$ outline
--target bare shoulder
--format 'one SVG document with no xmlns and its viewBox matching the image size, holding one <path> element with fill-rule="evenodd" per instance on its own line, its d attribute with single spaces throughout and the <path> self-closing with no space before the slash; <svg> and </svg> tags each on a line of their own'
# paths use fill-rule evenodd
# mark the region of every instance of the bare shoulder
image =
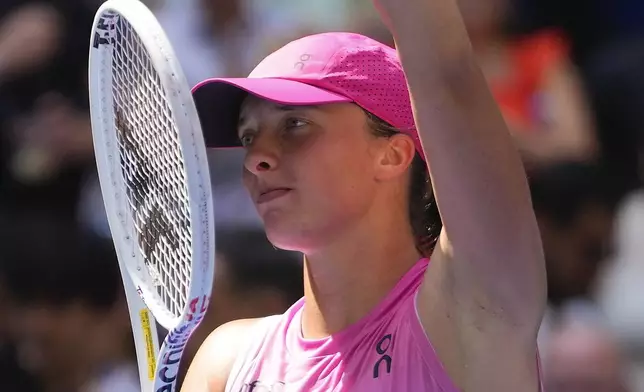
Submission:
<svg viewBox="0 0 644 392">
<path fill-rule="evenodd" d="M 250 331 L 263 319 L 243 319 L 233 321 L 222 325 L 213 331 L 204 342 L 198 351 L 189 369 L 182 387 L 182 391 L 199 392 L 224 392 L 232 368 L 243 344 L 248 338 Z"/>
</svg>

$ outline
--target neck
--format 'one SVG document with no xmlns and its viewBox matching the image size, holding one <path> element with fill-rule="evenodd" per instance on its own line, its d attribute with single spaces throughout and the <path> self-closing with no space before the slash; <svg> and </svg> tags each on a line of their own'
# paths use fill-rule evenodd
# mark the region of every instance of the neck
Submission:
<svg viewBox="0 0 644 392">
<path fill-rule="evenodd" d="M 398 221 L 362 222 L 361 227 L 354 228 L 351 232 L 340 233 L 334 243 L 320 251 L 305 256 L 304 271 L 305 278 L 304 289 L 306 303 L 302 316 L 302 330 L 305 338 L 321 338 L 340 331 L 353 324 L 369 313 L 393 288 L 400 279 L 419 259 L 420 255 L 416 249 L 413 236 L 408 222 L 401 218 L 405 214 L 399 214 Z M 398 227 L 407 229 L 391 230 Z"/>
</svg>

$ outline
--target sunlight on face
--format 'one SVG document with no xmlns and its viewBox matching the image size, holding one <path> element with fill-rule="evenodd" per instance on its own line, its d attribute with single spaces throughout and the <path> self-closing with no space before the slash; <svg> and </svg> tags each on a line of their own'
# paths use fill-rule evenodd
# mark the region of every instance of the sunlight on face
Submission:
<svg viewBox="0 0 644 392">
<path fill-rule="evenodd" d="M 280 248 L 308 252 L 342 234 L 343 229 L 349 227 L 368 213 L 377 189 L 374 170 L 375 154 L 381 143 L 367 130 L 364 112 L 354 104 L 332 104 L 313 107 L 292 107 L 275 104 L 251 96 L 244 103 L 240 114 L 239 135 L 246 150 L 243 181 L 264 223 L 267 234 L 272 243 Z"/>
</svg>

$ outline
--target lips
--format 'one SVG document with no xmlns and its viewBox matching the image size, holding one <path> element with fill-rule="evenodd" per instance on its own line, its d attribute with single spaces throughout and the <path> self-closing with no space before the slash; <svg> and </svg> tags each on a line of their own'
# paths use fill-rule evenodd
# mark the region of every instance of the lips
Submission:
<svg viewBox="0 0 644 392">
<path fill-rule="evenodd" d="M 279 198 L 286 195 L 292 191 L 292 188 L 280 187 L 275 188 L 270 188 L 262 190 L 259 195 L 256 199 L 256 204 L 263 204 Z"/>
</svg>

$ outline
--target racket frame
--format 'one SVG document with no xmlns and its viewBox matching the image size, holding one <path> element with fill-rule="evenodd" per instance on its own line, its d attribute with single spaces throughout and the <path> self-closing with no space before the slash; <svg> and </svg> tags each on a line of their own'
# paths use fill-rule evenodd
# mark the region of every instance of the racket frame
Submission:
<svg viewBox="0 0 644 392">
<path fill-rule="evenodd" d="M 138 0 L 108 0 L 99 7 L 93 23 L 90 46 L 89 71 L 90 108 L 94 146 L 100 183 L 110 228 L 121 268 L 134 333 L 142 387 L 144 392 L 175 392 L 181 355 L 190 335 L 203 319 L 209 303 L 215 267 L 214 209 L 207 157 L 201 127 L 189 86 L 167 37 L 151 11 Z M 180 317 L 174 317 L 155 295 L 152 280 L 137 245 L 135 230 L 126 195 L 119 154 L 112 93 L 112 55 L 116 29 L 114 25 L 118 17 L 125 18 L 142 42 L 159 77 L 174 118 L 182 151 L 191 220 L 192 255 L 191 274 L 186 305 Z M 145 321 L 145 308 L 149 308 L 155 319 L 170 332 L 159 350 L 153 318 L 149 324 Z M 158 353 L 153 381 L 148 370 L 155 366 L 152 353 Z"/>
</svg>

